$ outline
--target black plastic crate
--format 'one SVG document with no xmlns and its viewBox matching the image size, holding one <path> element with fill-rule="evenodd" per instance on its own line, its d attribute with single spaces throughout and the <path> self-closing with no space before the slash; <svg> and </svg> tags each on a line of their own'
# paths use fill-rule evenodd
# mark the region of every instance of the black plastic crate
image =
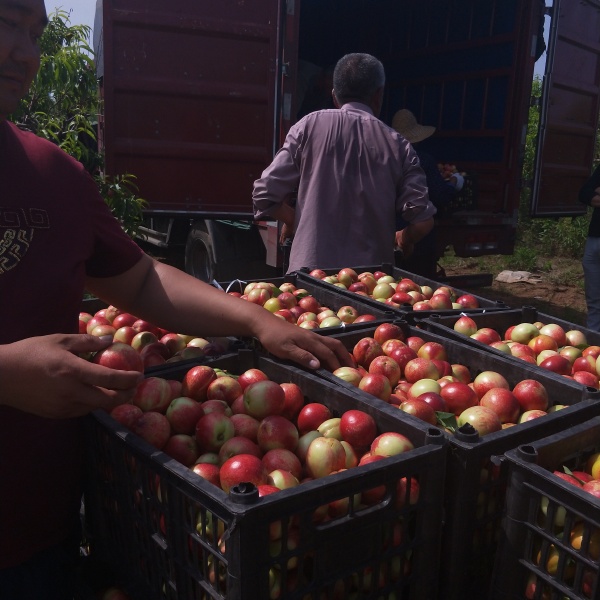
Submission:
<svg viewBox="0 0 600 600">
<path fill-rule="evenodd" d="M 565 598 L 581 600 L 600 598 L 600 499 L 555 475 L 553 471 L 564 471 L 564 466 L 571 471 L 584 470 L 587 459 L 594 453 L 600 452 L 600 417 L 510 451 L 506 456 L 510 468 L 504 534 L 496 560 L 491 597 L 498 600 L 529 598 Z"/>
<path fill-rule="evenodd" d="M 136 600 L 220 598 L 329 598 L 338 597 L 428 599 L 436 596 L 440 552 L 443 486 L 448 443 L 438 429 L 399 420 L 391 407 L 377 407 L 303 370 L 246 351 L 222 360 L 218 367 L 237 374 L 253 366 L 262 369 L 272 380 L 297 382 L 308 399 L 326 404 L 337 417 L 350 408 L 363 409 L 375 418 L 380 431 L 395 431 L 407 435 L 416 447 L 409 452 L 300 485 L 257 500 L 254 488 L 239 487 L 236 493 L 228 495 L 128 431 L 103 412 L 97 412 L 88 419 L 88 472 L 91 476 L 86 495 L 86 511 L 92 556 L 115 567 L 116 578 Z M 350 500 L 348 513 L 325 522 L 314 522 L 315 511 L 329 502 Z M 364 509 L 351 504 L 355 495 L 379 486 L 387 488 L 384 500 Z M 420 493 L 416 502 L 409 503 L 397 493 L 398 483 L 404 477 L 418 480 Z M 170 377 L 183 378 L 188 368 L 175 365 Z M 268 537 L 272 530 L 281 530 L 279 542 Z"/>
<path fill-rule="evenodd" d="M 397 318 L 402 318 L 412 323 L 426 318 L 432 315 L 457 315 L 462 312 L 475 314 L 508 310 L 510 307 L 503 302 L 486 298 L 458 288 L 453 286 L 451 280 L 446 282 L 433 280 L 411 272 L 400 269 L 389 264 L 383 264 L 375 266 L 351 267 L 358 273 L 380 271 L 392 276 L 397 281 L 403 278 L 409 278 L 420 286 L 428 286 L 435 290 L 443 286 L 451 287 L 456 297 L 467 294 L 475 297 L 479 304 L 478 308 L 468 308 L 437 310 L 413 310 L 412 305 L 402 305 L 398 307 L 383 304 L 387 309 L 389 308 Z M 350 299 L 359 297 L 360 301 L 374 308 L 381 307 L 382 303 L 368 296 L 360 295 L 311 276 L 309 269 L 303 269 L 295 273 L 303 286 L 307 282 L 316 282 L 316 285 L 335 290 L 341 295 Z M 336 275 L 342 267 L 335 269 L 322 269 L 328 275 Z"/>
<path fill-rule="evenodd" d="M 96 312 L 107 307 L 106 302 L 94 297 L 83 298 L 81 305 L 81 311 L 89 313 L 93 315 Z"/>
<path fill-rule="evenodd" d="M 489 586 L 504 508 L 507 471 L 504 454 L 520 445 L 540 439 L 548 434 L 562 431 L 600 414 L 600 392 L 565 379 L 559 379 L 542 370 L 533 377 L 544 384 L 548 392 L 551 405 L 565 404 L 570 406 L 539 418 L 483 436 L 462 432 L 448 434 L 450 441 L 444 497 L 445 518 L 442 545 L 440 600 L 480 600 Z M 528 364 L 515 362 L 418 328 L 407 323 L 397 322 L 403 329 L 406 337 L 417 335 L 427 341 L 437 341 L 446 347 L 449 362 L 463 364 L 468 367 L 473 378 L 482 371 L 494 370 L 502 374 L 512 387 L 520 380 L 532 378 L 532 372 Z M 336 334 L 350 352 L 363 336 L 372 336 L 375 328 L 369 331 Z M 360 390 L 340 379 L 338 384 L 359 397 L 377 404 L 384 402 Z M 324 370 L 318 370 L 319 375 L 328 381 L 336 381 L 336 376 Z M 400 412 L 400 418 L 411 423 L 418 420 L 411 415 Z"/>
<path fill-rule="evenodd" d="M 497 331 L 503 339 L 504 334 L 510 326 L 522 323 L 531 323 L 556 324 L 560 326 L 566 331 L 576 330 L 583 333 L 589 345 L 600 345 L 600 333 L 575 324 L 538 311 L 535 307 L 523 306 L 523 307 L 490 313 L 472 314 L 467 315 L 474 320 L 478 328 L 488 327 Z M 438 334 L 458 341 L 493 354 L 504 357 L 521 364 L 523 360 L 510 355 L 454 330 L 454 325 L 461 315 L 433 315 L 417 322 L 419 327 Z M 551 372 L 533 364 L 529 364 L 534 372 Z"/>
<path fill-rule="evenodd" d="M 239 352 L 249 349 L 252 344 L 251 341 L 245 341 L 234 337 L 228 338 L 229 342 L 224 353 L 213 356 L 208 356 L 177 360 L 167 361 L 166 363 L 149 367 L 144 370 L 144 375 L 158 377 L 171 378 L 175 365 L 179 369 L 191 368 L 193 366 L 200 364 L 204 364 L 209 366 L 222 364 L 220 362 L 229 360 L 233 357 L 237 357 Z"/>
<path fill-rule="evenodd" d="M 335 286 L 326 287 L 318 284 L 314 278 L 306 279 L 300 279 L 297 274 L 293 273 L 280 278 L 249 280 L 237 280 L 226 282 L 218 282 L 218 286 L 226 292 L 233 291 L 242 293 L 247 284 L 254 282 L 265 282 L 273 284 L 278 287 L 285 283 L 291 283 L 297 287 L 304 289 L 322 305 L 328 307 L 336 312 L 344 306 L 350 306 L 356 309 L 360 315 L 372 315 L 375 319 L 367 322 L 351 324 L 343 323 L 340 327 L 334 328 L 313 329 L 316 333 L 328 335 L 334 331 L 346 330 L 350 331 L 359 330 L 370 326 L 375 322 L 379 323 L 393 319 L 395 314 L 391 307 L 385 307 L 378 303 L 374 306 L 372 302 L 364 302 L 362 297 L 355 294 L 349 297 L 339 294 Z"/>
</svg>

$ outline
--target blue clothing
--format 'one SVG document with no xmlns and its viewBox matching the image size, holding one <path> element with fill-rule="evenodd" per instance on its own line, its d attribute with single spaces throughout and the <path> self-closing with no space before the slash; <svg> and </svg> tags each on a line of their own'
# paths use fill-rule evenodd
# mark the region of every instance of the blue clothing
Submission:
<svg viewBox="0 0 600 600">
<path fill-rule="evenodd" d="M 587 328 L 600 332 L 600 237 L 588 236 L 586 241 L 582 263 L 584 273 L 585 291 L 585 295 L 587 307 Z"/>
</svg>

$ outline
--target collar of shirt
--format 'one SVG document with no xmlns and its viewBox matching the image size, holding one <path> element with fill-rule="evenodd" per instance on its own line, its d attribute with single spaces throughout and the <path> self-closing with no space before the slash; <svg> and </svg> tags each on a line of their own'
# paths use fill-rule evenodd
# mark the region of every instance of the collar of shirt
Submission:
<svg viewBox="0 0 600 600">
<path fill-rule="evenodd" d="M 361 102 L 353 101 L 354 102 L 349 102 L 343 105 L 340 110 L 351 112 L 356 111 L 366 112 L 373 116 L 375 116 L 371 108 L 367 105 Z"/>
</svg>

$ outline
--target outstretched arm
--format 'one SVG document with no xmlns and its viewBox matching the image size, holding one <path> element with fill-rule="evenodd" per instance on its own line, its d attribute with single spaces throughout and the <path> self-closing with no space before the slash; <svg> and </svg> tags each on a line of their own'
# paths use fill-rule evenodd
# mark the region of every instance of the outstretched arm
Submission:
<svg viewBox="0 0 600 600">
<path fill-rule="evenodd" d="M 174 268 L 160 263 L 145 255 L 135 266 L 120 276 L 88 280 L 89 290 L 106 301 L 173 331 L 206 336 L 254 336 L 274 355 L 312 369 L 323 366 L 331 370 L 343 365 L 352 366 L 352 359 L 340 341 L 314 333 L 282 320 L 260 306 L 229 295 Z M 98 351 L 109 345 L 112 341 L 89 335 L 73 334 L 56 334 L 25 339 L 10 344 L 0 345 L 0 405 L 8 406 L 46 418 L 69 418 L 84 415 L 99 407 L 109 411 L 115 406 L 131 400 L 143 376 L 140 372 L 115 370 L 90 362 L 81 356 Z"/>
</svg>

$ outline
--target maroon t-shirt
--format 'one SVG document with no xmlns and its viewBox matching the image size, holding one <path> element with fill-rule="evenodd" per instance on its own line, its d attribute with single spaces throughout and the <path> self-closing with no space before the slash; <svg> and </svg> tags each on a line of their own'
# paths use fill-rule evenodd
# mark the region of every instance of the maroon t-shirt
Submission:
<svg viewBox="0 0 600 600">
<path fill-rule="evenodd" d="M 77 333 L 86 274 L 97 277 L 117 275 L 132 267 L 141 257 L 141 250 L 122 230 L 99 195 L 96 185 L 80 164 L 51 143 L 31 134 L 22 132 L 9 122 L 1 122 L 0 127 L 0 343 L 4 344 L 29 337 L 55 333 Z M 19 564 L 38 551 L 63 541 L 78 516 L 81 496 L 80 471 L 82 454 L 79 419 L 56 420 L 40 418 L 8 407 L 0 406 L 0 569 Z"/>
</svg>

